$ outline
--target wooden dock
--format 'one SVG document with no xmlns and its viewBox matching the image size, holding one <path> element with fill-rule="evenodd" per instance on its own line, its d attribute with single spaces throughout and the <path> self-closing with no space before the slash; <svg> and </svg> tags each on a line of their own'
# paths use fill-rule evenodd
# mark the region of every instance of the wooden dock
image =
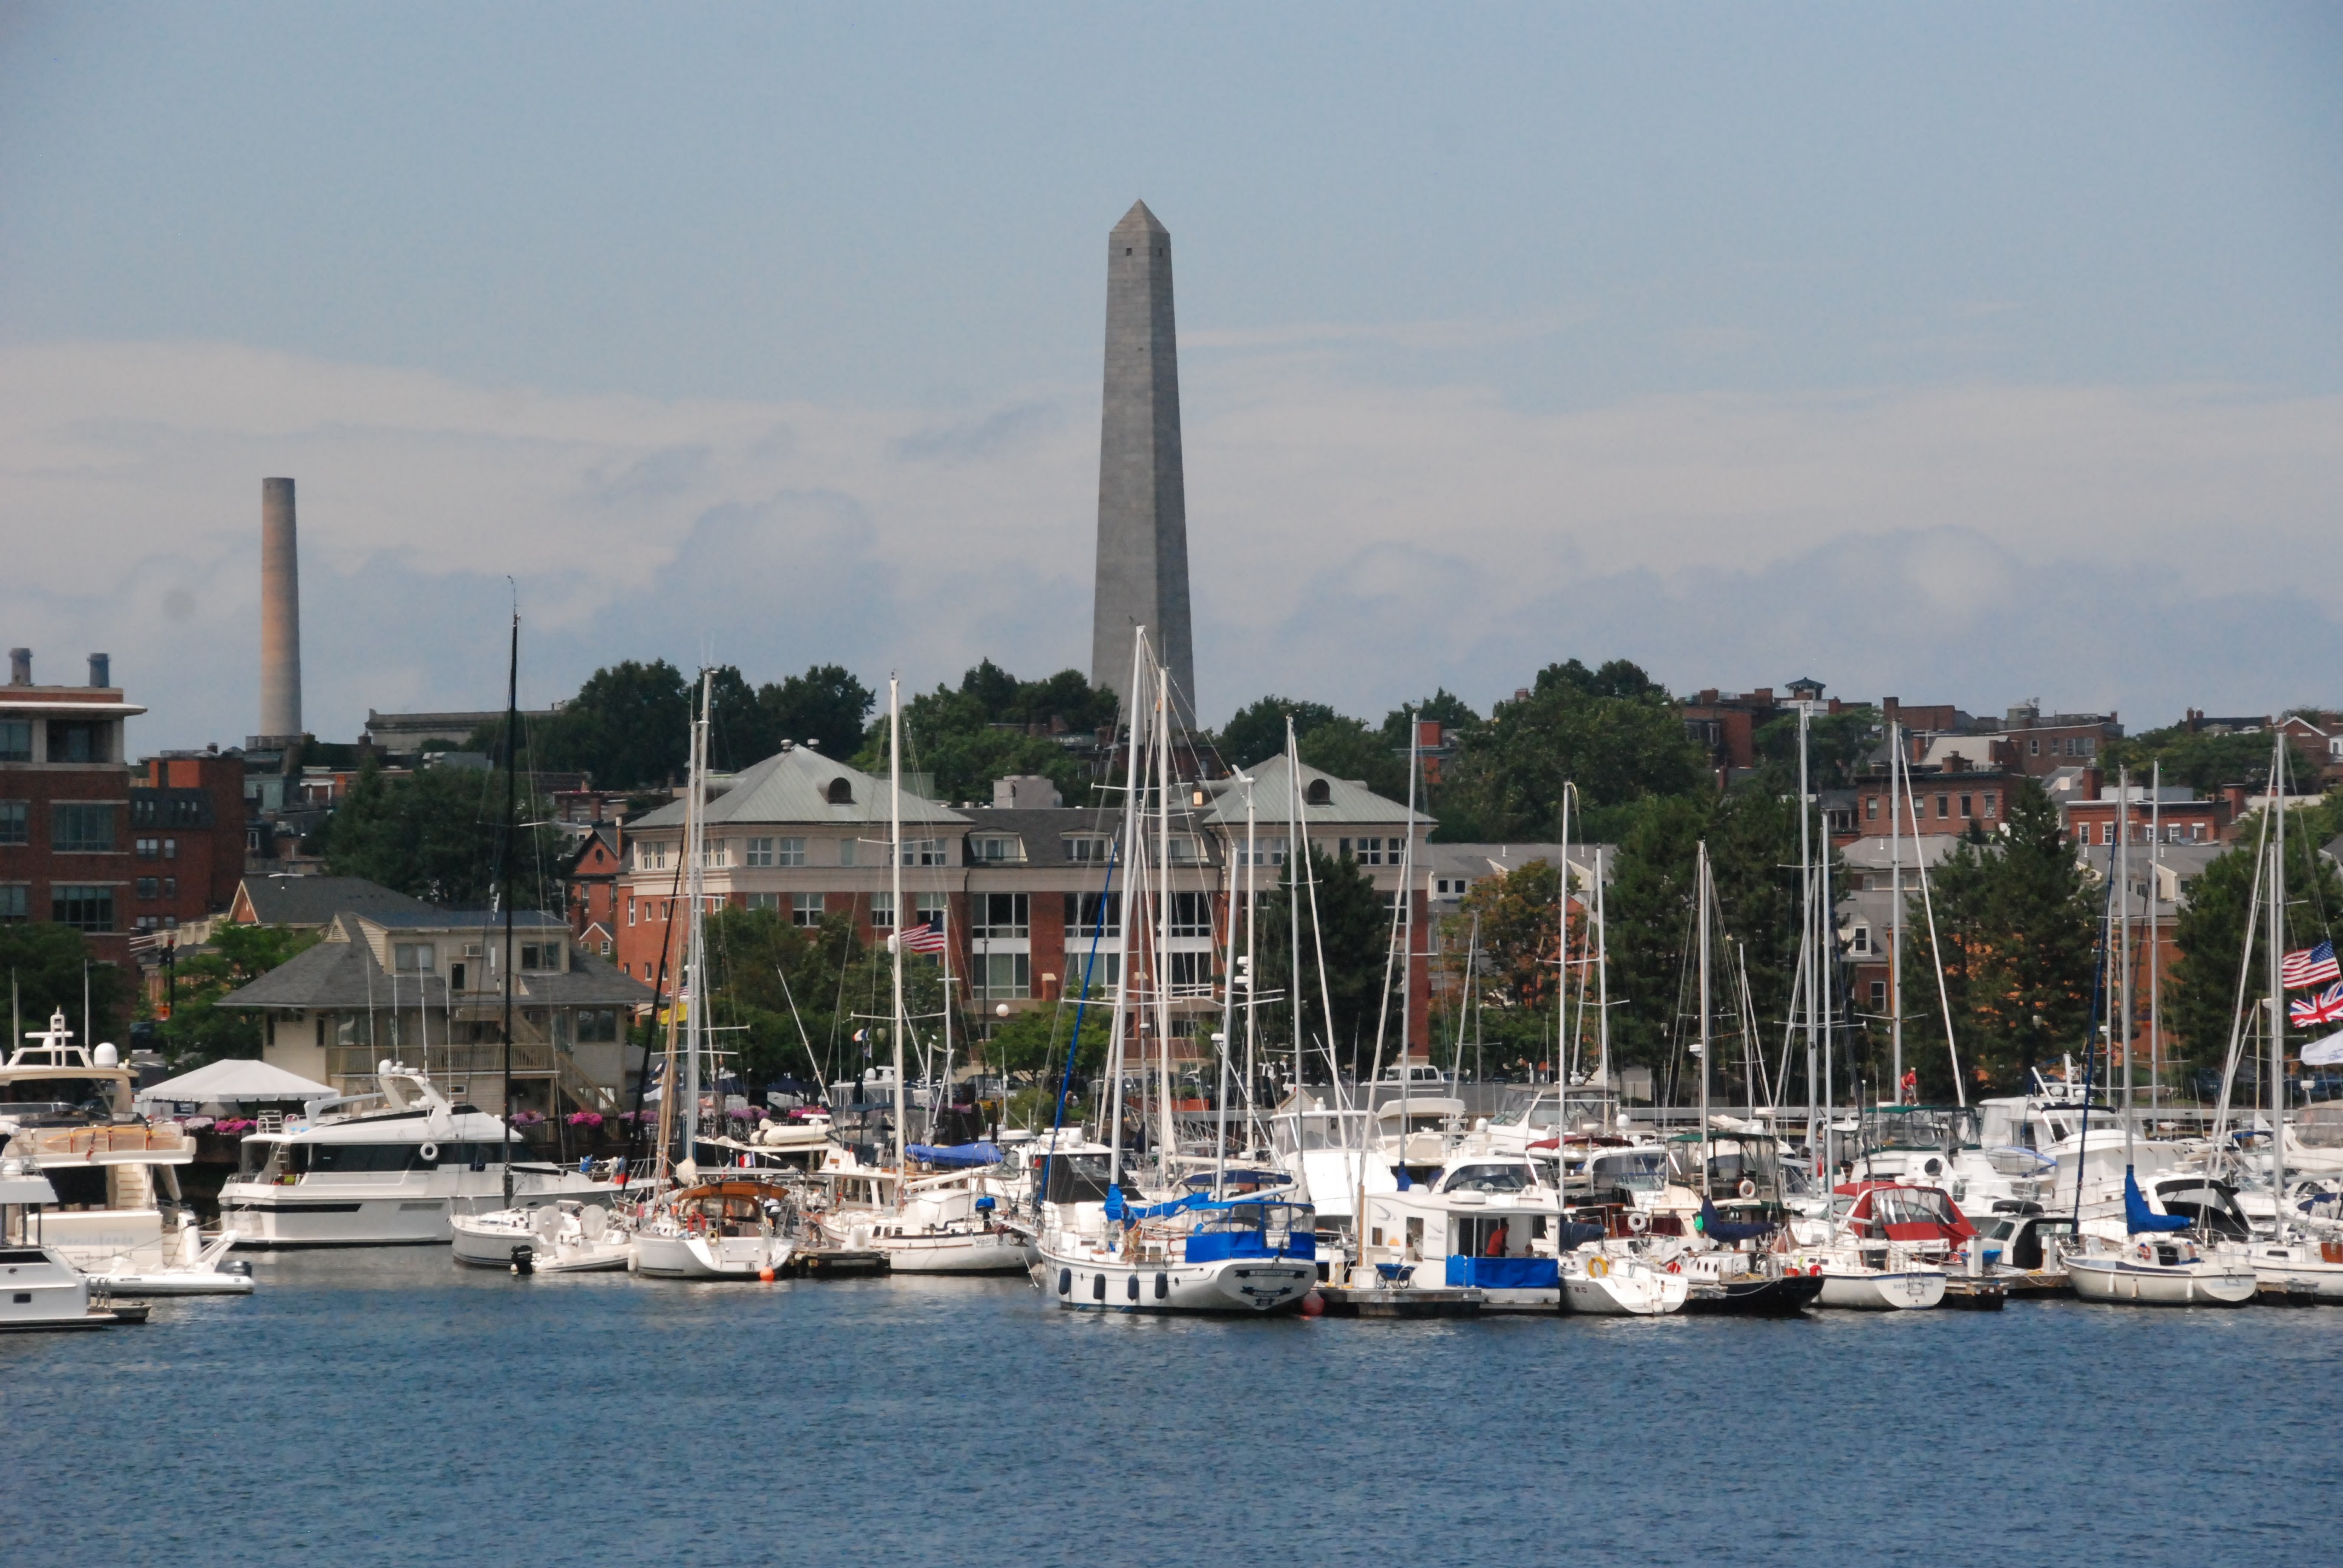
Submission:
<svg viewBox="0 0 2343 1568">
<path fill-rule="evenodd" d="M 1483 1291 L 1467 1288 L 1377 1288 L 1355 1289 L 1322 1284 L 1316 1292 L 1324 1303 L 1324 1315 L 1333 1317 L 1374 1318 L 1450 1318 L 1478 1314 L 1486 1300 Z"/>
<path fill-rule="evenodd" d="M 1939 1306 L 1944 1310 L 1996 1312 L 2004 1310 L 2009 1292 L 2004 1282 L 1996 1279 L 1954 1275 L 1947 1278 L 1946 1293 Z"/>
</svg>

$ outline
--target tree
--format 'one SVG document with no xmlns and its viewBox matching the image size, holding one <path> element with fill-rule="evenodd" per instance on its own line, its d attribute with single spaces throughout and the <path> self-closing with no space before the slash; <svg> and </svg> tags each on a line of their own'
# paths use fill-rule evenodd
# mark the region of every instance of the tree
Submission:
<svg viewBox="0 0 2343 1568">
<path fill-rule="evenodd" d="M 1482 722 L 1479 714 L 1463 699 L 1443 688 L 1413 707 L 1395 708 L 1387 714 L 1381 729 L 1385 744 L 1404 754 L 1409 743 L 1408 729 L 1411 712 L 1418 721 L 1436 721 L 1445 728 L 1461 731 Z"/>
<path fill-rule="evenodd" d="M 706 922 L 710 993 L 709 1023 L 730 1032 L 717 1037 L 726 1050 L 738 1050 L 743 1078 L 758 1084 L 789 1076 L 821 1082 L 827 1071 L 851 1072 L 851 1034 L 866 1023 L 851 1014 L 871 1010 L 868 972 L 874 957 L 883 961 L 885 953 L 863 946 L 850 918 L 831 916 L 811 928 L 791 925 L 774 910 L 726 908 L 712 913 Z M 910 963 L 907 993 L 913 1014 L 935 1012 L 941 992 L 932 959 Z"/>
<path fill-rule="evenodd" d="M 2188 890 L 2173 935 L 2179 952 L 2161 997 L 2161 1020 L 2175 1060 L 2203 1069 L 2219 1069 L 2226 1061 L 2238 998 L 2238 978 L 2249 939 L 2255 950 L 2245 981 L 2245 1004 L 2252 1007 L 2267 990 L 2267 886 L 2255 897 L 2257 862 L 2264 853 L 2255 825 L 2249 823 L 2233 848 L 2212 860 Z M 2315 809 L 2289 811 L 2286 827 L 2286 946 L 2293 949 L 2335 939 L 2338 918 L 2343 915 L 2343 882 L 2318 847 L 2332 838 L 2343 815 L 2343 794 L 2334 794 Z"/>
<path fill-rule="evenodd" d="M 68 926 L 30 922 L 0 924 L 0 970 L 5 970 L 13 987 L 15 1010 L 26 1030 L 45 1029 L 53 1014 L 62 1010 L 78 1040 L 93 1035 L 99 1040 L 111 1040 L 128 1021 L 133 989 L 131 978 L 117 965 L 95 959 L 82 932 Z M 85 1018 L 85 994 L 89 1014 Z"/>
<path fill-rule="evenodd" d="M 2128 766 L 2135 781 L 2147 782 L 2153 765 L 2160 762 L 2164 785 L 2186 785 L 2202 794 L 2215 792 L 2221 785 L 2242 782 L 2259 789 L 2267 786 L 2273 747 L 2268 731 L 2226 732 L 2191 731 L 2183 724 L 2107 742 L 2098 761 L 2103 773 L 2112 782 L 2119 769 Z"/>
<path fill-rule="evenodd" d="M 1561 879 L 1555 867 L 1541 858 L 1473 884 L 1443 933 L 1443 949 L 1460 958 L 1474 948 L 1473 929 L 1477 920 L 1480 1020 L 1483 1046 L 1496 1045 L 1499 1060 L 1549 1059 L 1553 1040 L 1558 943 L 1556 900 Z M 1455 1028 L 1452 1013 L 1445 1031 L 1453 1039 Z M 1462 1000 L 1461 974 L 1456 989 Z"/>
<path fill-rule="evenodd" d="M 1403 738 L 1398 751 L 1386 745 L 1383 736 L 1356 719 L 1340 716 L 1314 727 L 1299 739 L 1298 750 L 1303 763 L 1342 779 L 1358 780 L 1386 799 L 1405 800 L 1409 790 Z"/>
<path fill-rule="evenodd" d="M 1297 742 L 1321 726 L 1335 721 L 1340 716 L 1328 705 L 1267 695 L 1240 709 L 1219 732 L 1216 740 L 1222 761 L 1233 769 L 1247 769 L 1284 752 L 1286 745 L 1286 721 L 1291 717 Z"/>
<path fill-rule="evenodd" d="M 1373 1033 L 1381 1005 L 1391 930 L 1390 916 L 1370 877 L 1349 858 L 1329 859 L 1313 847 L 1310 850 L 1310 876 L 1315 883 L 1316 920 L 1313 930 L 1309 886 L 1302 888 L 1300 1004 L 1306 1060 L 1312 1075 L 1323 1070 L 1329 1046 L 1347 1074 L 1364 1074 L 1374 1048 Z M 1262 1036 L 1291 1050 L 1295 985 L 1292 967 L 1293 923 L 1293 867 L 1290 860 L 1272 900 L 1262 910 L 1257 950 L 1262 991 L 1287 999 L 1273 1009 L 1264 1008 Z M 1324 992 L 1331 997 L 1332 1014 L 1330 1023 L 1321 987 L 1320 952 L 1322 949 Z M 1393 995 L 1394 1010 L 1404 1004 Z"/>
<path fill-rule="evenodd" d="M 168 1018 L 156 1027 L 162 1051 L 175 1074 L 225 1058 L 258 1058 L 263 1045 L 263 1019 L 256 1011 L 218 1009 L 219 999 L 268 972 L 320 940 L 320 932 L 272 926 L 216 924 L 206 946 L 188 950 L 176 961 L 172 989 L 176 995 Z"/>
<path fill-rule="evenodd" d="M 589 771 L 598 786 L 617 790 L 661 785 L 687 767 L 694 686 L 663 658 L 647 665 L 631 660 L 597 670 L 561 710 L 538 725 L 527 740 L 537 767 L 548 769 Z"/>
<path fill-rule="evenodd" d="M 1090 782 L 1085 763 L 1051 736 L 1095 731 L 1101 713 L 1113 714 L 1116 699 L 1111 690 L 1091 688 L 1078 671 L 1067 670 L 1042 681 L 1021 682 L 988 660 L 965 674 L 959 689 L 940 687 L 905 704 L 903 721 L 906 769 L 933 775 L 935 797 L 945 801 L 988 798 L 992 781 L 1015 774 L 1049 776 L 1069 803 L 1081 801 Z M 887 768 L 887 724 L 883 715 L 871 723 L 854 765 L 882 775 Z"/>
<path fill-rule="evenodd" d="M 1467 730 L 1433 803 L 1443 839 L 1537 839 L 1557 833 L 1563 787 L 1574 781 L 1587 812 L 1584 838 L 1609 837 L 1628 819 L 1615 809 L 1654 797 L 1681 795 L 1711 788 L 1706 753 L 1687 736 L 1672 699 L 1633 664 L 1614 660 L 1594 672 L 1574 660 L 1542 670 L 1529 696 L 1498 704 L 1488 721 Z"/>
<path fill-rule="evenodd" d="M 1808 785 L 1813 789 L 1845 787 L 1853 782 L 1855 769 L 1879 743 L 1880 725 L 1877 711 L 1867 706 L 1848 708 L 1836 714 L 1817 714 L 1809 720 L 1807 731 Z M 1798 775 L 1799 721 L 1796 713 L 1788 713 L 1761 725 L 1752 737 L 1761 772 L 1760 786 L 1778 792 L 1795 792 Z"/>
<path fill-rule="evenodd" d="M 851 758 L 860 747 L 876 700 L 874 693 L 840 665 L 818 665 L 799 675 L 759 688 L 757 700 L 775 750 L 783 739 L 810 746 L 823 756 L 837 759 Z"/>
<path fill-rule="evenodd" d="M 363 878 L 445 907 L 478 909 L 488 906 L 494 892 L 507 780 L 498 773 L 443 767 L 424 769 L 405 779 L 388 779 L 371 760 L 327 819 L 323 849 L 330 874 Z M 563 849 L 547 802 L 522 794 L 514 829 L 513 884 L 517 909 L 559 908 L 558 869 Z"/>
</svg>

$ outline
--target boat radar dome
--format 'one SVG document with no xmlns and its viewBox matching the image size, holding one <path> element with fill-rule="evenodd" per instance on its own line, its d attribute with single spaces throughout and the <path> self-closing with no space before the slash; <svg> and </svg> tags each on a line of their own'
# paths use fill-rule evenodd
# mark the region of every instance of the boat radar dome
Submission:
<svg viewBox="0 0 2343 1568">
<path fill-rule="evenodd" d="M 377 1075 L 388 1074 L 394 1070 L 396 1063 L 390 1059 L 382 1059 L 377 1062 Z"/>
<path fill-rule="evenodd" d="M 96 1046 L 93 1054 L 94 1064 L 98 1068 L 110 1069 L 118 1065 L 119 1058 L 116 1047 L 109 1042 L 102 1042 Z"/>
</svg>

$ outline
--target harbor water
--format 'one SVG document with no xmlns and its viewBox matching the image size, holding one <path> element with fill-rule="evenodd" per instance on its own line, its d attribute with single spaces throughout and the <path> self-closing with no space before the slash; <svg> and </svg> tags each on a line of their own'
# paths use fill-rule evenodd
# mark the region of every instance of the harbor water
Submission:
<svg viewBox="0 0 2343 1568">
<path fill-rule="evenodd" d="M 2024 1302 L 1997 1313 L 1816 1314 L 1805 1321 L 1511 1319 L 1445 1322 L 1160 1319 L 1066 1312 L 1018 1280 L 886 1279 L 708 1286 L 465 1271 L 431 1248 L 260 1257 L 254 1297 L 159 1302 L 146 1327 L 0 1342 L 7 1408 L 0 1424 L 0 1533 L 15 1563 L 432 1564 L 1634 1563 L 1880 1563 L 2314 1561 L 2335 1549 L 2315 1483 L 2333 1428 L 2343 1312 L 2328 1310 L 2157 1311 Z"/>
</svg>

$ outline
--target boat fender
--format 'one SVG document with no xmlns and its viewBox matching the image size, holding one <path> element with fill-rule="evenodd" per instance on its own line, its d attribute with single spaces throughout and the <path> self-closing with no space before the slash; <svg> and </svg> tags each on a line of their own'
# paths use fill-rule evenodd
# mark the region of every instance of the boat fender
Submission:
<svg viewBox="0 0 2343 1568">
<path fill-rule="evenodd" d="M 1154 1296 L 1157 1301 L 1168 1299 L 1168 1278 L 1166 1273 L 1159 1271 L 1154 1278 Z"/>
<path fill-rule="evenodd" d="M 1093 1276 L 1093 1287 L 1092 1292 L 1093 1299 L 1101 1302 L 1105 1299 L 1106 1290 L 1106 1280 L 1104 1274 L 1101 1272 Z"/>
<path fill-rule="evenodd" d="M 1061 1268 L 1059 1278 L 1058 1293 L 1063 1296 L 1070 1296 L 1071 1292 L 1071 1270 Z"/>
<path fill-rule="evenodd" d="M 1587 1261 L 1586 1272 L 1590 1278 L 1600 1279 L 1606 1277 L 1611 1269 L 1607 1258 L 1598 1255 Z"/>
<path fill-rule="evenodd" d="M 417 1151 L 420 1159 L 427 1163 L 437 1163 L 440 1151 L 436 1143 L 427 1141 L 420 1145 Z"/>
<path fill-rule="evenodd" d="M 1682 1274 L 1683 1266 L 1681 1259 L 1671 1259 L 1666 1265 L 1666 1271 L 1672 1274 Z"/>
<path fill-rule="evenodd" d="M 1140 1288 L 1138 1275 L 1134 1273 L 1127 1278 L 1126 1296 L 1129 1301 L 1135 1302 L 1140 1299 Z"/>
<path fill-rule="evenodd" d="M 1626 1216 L 1627 1228 L 1632 1233 L 1642 1234 L 1649 1229 L 1650 1220 L 1646 1213 L 1639 1210 L 1632 1210 Z"/>
<path fill-rule="evenodd" d="M 1757 1187 L 1753 1179 L 1744 1178 L 1739 1183 L 1736 1190 L 1739 1197 L 1745 1200 L 1751 1199 L 1756 1196 Z"/>
</svg>

